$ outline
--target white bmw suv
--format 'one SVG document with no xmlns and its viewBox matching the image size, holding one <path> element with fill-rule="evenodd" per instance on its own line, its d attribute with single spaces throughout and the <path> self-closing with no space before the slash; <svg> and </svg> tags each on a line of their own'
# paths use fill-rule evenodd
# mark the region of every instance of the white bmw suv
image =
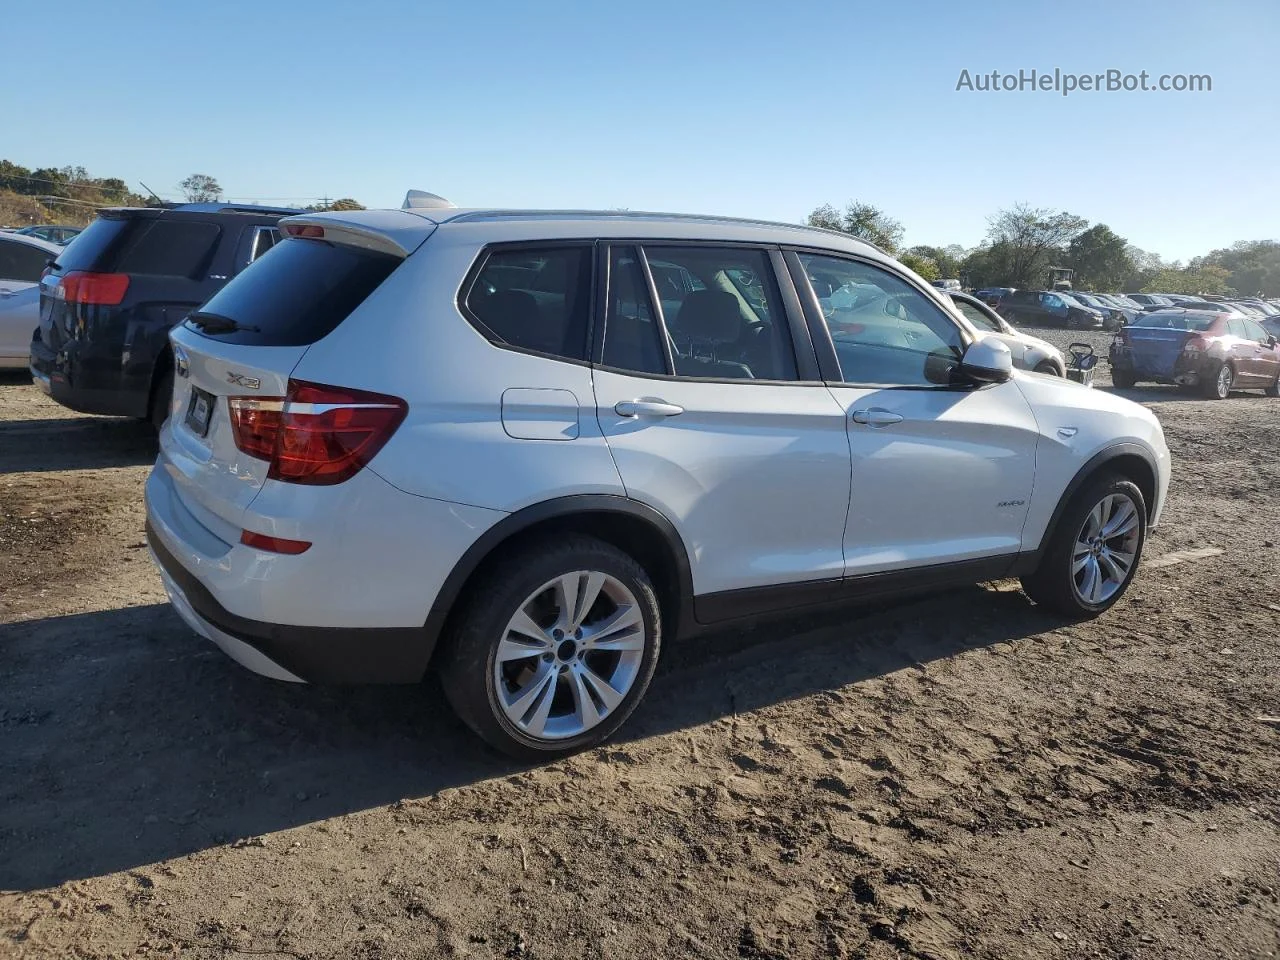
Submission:
<svg viewBox="0 0 1280 960">
<path fill-rule="evenodd" d="M 927 283 L 872 247 L 843 235 L 796 226 L 677 215 L 473 210 L 407 205 L 404 210 L 310 214 L 281 221 L 285 238 L 171 333 L 176 388 L 158 459 L 146 485 L 148 539 L 174 607 L 190 626 L 249 668 L 276 679 L 322 682 L 416 682 L 434 667 L 455 710 L 490 744 L 522 758 L 550 757 L 601 741 L 626 720 L 649 684 L 662 643 L 775 612 L 1017 575 L 1033 600 L 1059 614 L 1088 618 L 1112 606 L 1130 583 L 1169 486 L 1169 454 L 1157 419 L 1142 406 L 1053 377 L 1013 371 L 1006 346 L 980 337 Z"/>
</svg>

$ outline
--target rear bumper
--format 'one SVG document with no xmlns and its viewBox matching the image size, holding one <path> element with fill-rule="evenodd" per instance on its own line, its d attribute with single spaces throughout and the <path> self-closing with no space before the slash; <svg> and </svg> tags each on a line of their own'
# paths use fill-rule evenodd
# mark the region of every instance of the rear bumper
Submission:
<svg viewBox="0 0 1280 960">
<path fill-rule="evenodd" d="M 197 633 L 216 644 L 235 660 L 256 673 L 276 679 L 320 683 L 416 683 L 423 677 L 435 641 L 421 628 L 362 628 L 296 627 L 250 620 L 227 611 L 199 581 L 177 561 L 148 521 L 146 528 L 147 540 L 172 604 L 182 619 Z"/>
<path fill-rule="evenodd" d="M 426 626 L 432 604 L 455 564 L 480 535 L 505 514 L 411 495 L 394 488 L 367 468 L 345 483 L 330 487 L 308 487 L 268 482 L 237 523 L 217 524 L 175 484 L 163 433 L 161 454 L 146 483 L 147 540 L 176 610 L 198 633 L 214 641 L 238 661 L 267 676 L 327 683 L 412 683 L 422 679 L 432 655 L 440 625 Z M 306 552 L 288 557 L 239 544 L 240 526 L 313 543 Z"/>
<path fill-rule="evenodd" d="M 104 377 L 101 370 L 120 367 L 119 351 L 97 351 L 85 358 L 86 350 L 81 344 L 76 350 L 55 351 L 38 339 L 33 339 L 30 350 L 29 365 L 33 378 L 42 390 L 61 405 L 82 413 L 143 418 L 147 415 L 150 398 L 150 379 L 127 378 L 117 372 Z M 86 369 L 95 369 L 99 372 L 92 376 L 86 373 Z M 88 366 L 81 361 L 90 360 Z"/>
</svg>

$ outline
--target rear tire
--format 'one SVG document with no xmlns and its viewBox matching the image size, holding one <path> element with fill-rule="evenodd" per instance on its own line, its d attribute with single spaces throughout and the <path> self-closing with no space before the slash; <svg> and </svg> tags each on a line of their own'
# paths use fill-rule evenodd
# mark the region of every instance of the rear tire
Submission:
<svg viewBox="0 0 1280 960">
<path fill-rule="evenodd" d="M 1140 489 L 1128 479 L 1114 474 L 1106 474 L 1089 481 L 1072 497 L 1051 534 L 1049 543 L 1035 572 L 1021 578 L 1025 593 L 1040 606 L 1072 619 L 1094 618 L 1114 605 L 1126 591 L 1138 567 L 1147 532 L 1147 509 Z"/>
<path fill-rule="evenodd" d="M 1112 366 L 1112 380 L 1115 387 L 1121 389 L 1128 389 L 1133 387 L 1137 381 L 1132 371 L 1128 369 Z"/>
<path fill-rule="evenodd" d="M 1228 398 L 1234 379 L 1234 372 L 1229 363 L 1223 362 L 1211 371 L 1211 375 L 1202 380 L 1201 385 L 1203 395 L 1208 399 L 1223 400 Z"/>
<path fill-rule="evenodd" d="M 657 597 L 647 572 L 630 556 L 607 543 L 579 534 L 539 542 L 495 564 L 470 587 L 442 648 L 439 669 L 445 694 L 459 717 L 490 746 L 521 761 L 546 761 L 594 746 L 616 731 L 638 705 L 653 675 L 661 645 L 661 619 Z M 592 598 L 584 609 L 581 604 L 589 592 Z"/>
<path fill-rule="evenodd" d="M 148 420 L 158 432 L 162 427 L 169 416 L 174 386 L 174 375 L 172 370 L 167 370 L 160 378 L 156 385 L 151 400 Z"/>
<path fill-rule="evenodd" d="M 1271 397 L 1273 398 L 1280 397 L 1280 375 L 1278 375 L 1276 380 L 1269 386 L 1265 388 L 1264 392 L 1267 397 Z"/>
</svg>

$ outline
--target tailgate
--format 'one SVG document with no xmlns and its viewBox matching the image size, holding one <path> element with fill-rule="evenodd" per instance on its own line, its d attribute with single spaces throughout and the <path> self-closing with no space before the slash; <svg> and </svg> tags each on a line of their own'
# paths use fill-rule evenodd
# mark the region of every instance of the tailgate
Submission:
<svg viewBox="0 0 1280 960">
<path fill-rule="evenodd" d="M 207 338 L 183 324 L 170 333 L 175 359 L 174 396 L 168 423 L 161 436 L 161 463 L 171 477 L 179 499 L 201 524 L 227 543 L 234 543 L 240 535 L 242 515 L 268 478 L 269 462 L 245 454 L 236 446 L 228 405 L 228 397 L 284 398 L 290 374 L 307 350 L 306 346 L 261 347 L 230 344 Z"/>
<path fill-rule="evenodd" d="M 1134 366 L 1138 370 L 1159 374 L 1172 375 L 1175 363 L 1192 331 L 1164 328 L 1127 327 L 1126 334 Z"/>
</svg>

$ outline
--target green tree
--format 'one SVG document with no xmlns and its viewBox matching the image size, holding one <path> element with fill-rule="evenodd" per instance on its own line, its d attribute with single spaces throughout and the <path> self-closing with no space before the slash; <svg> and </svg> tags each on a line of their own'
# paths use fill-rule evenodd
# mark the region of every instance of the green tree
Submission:
<svg viewBox="0 0 1280 960">
<path fill-rule="evenodd" d="M 1088 220 L 1064 211 L 1054 211 L 1047 208 L 1033 208 L 1021 203 L 1011 208 L 1000 211 L 989 220 L 988 241 L 990 245 L 1001 245 L 1007 254 L 1007 276 L 1003 285 L 1026 288 L 1041 286 L 1047 282 L 1047 269 L 1065 259 L 1069 242 L 1086 228 Z"/>
<path fill-rule="evenodd" d="M 853 236 L 873 244 L 890 254 L 896 253 L 901 243 L 904 231 L 901 223 L 886 214 L 875 206 L 857 201 L 850 201 L 842 213 L 829 204 L 824 204 L 810 213 L 807 222 L 812 226 L 836 230 Z"/>
<path fill-rule="evenodd" d="M 913 246 L 906 251 L 907 255 L 912 255 L 932 261 L 939 273 L 939 278 L 960 278 L 960 262 L 963 257 L 963 248 L 953 244 L 945 248 L 926 245 Z M 955 251 L 959 251 L 958 257 Z"/>
<path fill-rule="evenodd" d="M 213 202 L 221 199 L 223 190 L 219 183 L 212 177 L 206 174 L 195 173 L 187 177 L 178 185 L 187 202 Z"/>
<path fill-rule="evenodd" d="M 909 251 L 899 255 L 899 261 L 924 279 L 931 282 L 943 278 L 937 263 L 931 258 Z"/>
<path fill-rule="evenodd" d="M 1229 271 L 1228 284 L 1237 294 L 1251 296 L 1260 294 L 1266 297 L 1280 296 L 1280 242 L 1272 240 L 1239 242 L 1228 248 L 1215 250 L 1199 260 L 1193 260 L 1192 265 L 1204 264 L 1218 266 Z"/>
<path fill-rule="evenodd" d="M 1098 224 L 1073 237 L 1067 249 L 1066 265 L 1075 271 L 1073 284 L 1077 289 L 1110 292 L 1119 290 L 1122 284 L 1133 274 L 1135 265 L 1129 255 L 1127 242 L 1104 224 Z"/>
<path fill-rule="evenodd" d="M 1204 294 L 1215 295 L 1227 292 L 1229 272 L 1225 267 L 1195 262 L 1184 268 L 1175 264 L 1156 271 L 1150 278 L 1141 291 L 1152 293 Z"/>
</svg>

